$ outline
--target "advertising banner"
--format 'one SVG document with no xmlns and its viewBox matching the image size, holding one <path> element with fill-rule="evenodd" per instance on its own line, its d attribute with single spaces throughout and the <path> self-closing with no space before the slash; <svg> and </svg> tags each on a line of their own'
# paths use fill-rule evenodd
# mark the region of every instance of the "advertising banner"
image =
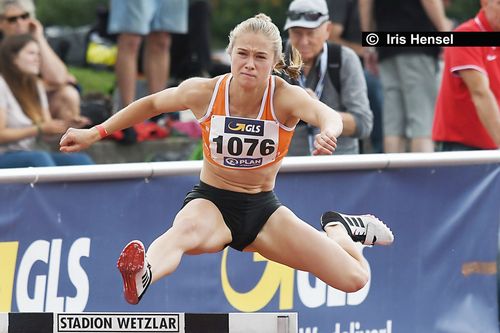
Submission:
<svg viewBox="0 0 500 333">
<path fill-rule="evenodd" d="M 220 253 L 197 256 L 185 255 L 177 271 L 151 286 L 139 305 L 129 306 L 122 297 L 122 283 L 115 263 L 123 246 L 133 239 L 140 239 L 147 245 L 169 228 L 186 194 L 198 181 L 198 177 L 189 175 L 102 181 L 51 182 L 34 184 L 0 184 L 0 312 L 186 312 L 195 313 L 228 312 L 298 312 L 300 333 L 347 333 L 498 332 L 496 257 L 498 252 L 498 225 L 500 218 L 500 168 L 498 164 L 479 165 L 368 170 L 283 173 L 278 176 L 275 190 L 282 203 L 319 230 L 319 218 L 324 211 L 333 210 L 351 214 L 371 213 L 385 221 L 395 233 L 395 243 L 389 247 L 364 247 L 363 251 L 370 265 L 371 279 L 361 291 L 349 294 L 330 288 L 310 274 L 277 264 L 255 254 L 227 249 Z"/>
</svg>

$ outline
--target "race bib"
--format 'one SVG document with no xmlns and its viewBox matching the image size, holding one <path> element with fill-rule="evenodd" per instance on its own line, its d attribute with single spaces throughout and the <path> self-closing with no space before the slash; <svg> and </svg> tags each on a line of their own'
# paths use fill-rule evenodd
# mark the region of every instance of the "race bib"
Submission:
<svg viewBox="0 0 500 333">
<path fill-rule="evenodd" d="M 231 168 L 253 168 L 262 166 L 272 162 L 276 159 L 278 147 L 279 129 L 278 123 L 274 121 L 221 116 L 212 116 L 209 140 L 210 140 L 210 151 L 212 159 L 219 164 Z"/>
</svg>

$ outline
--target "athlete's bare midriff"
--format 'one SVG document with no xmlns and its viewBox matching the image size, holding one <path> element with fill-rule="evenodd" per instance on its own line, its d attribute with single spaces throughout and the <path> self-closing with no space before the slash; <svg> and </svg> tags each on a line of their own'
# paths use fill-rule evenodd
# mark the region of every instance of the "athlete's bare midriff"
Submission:
<svg viewBox="0 0 500 333">
<path fill-rule="evenodd" d="M 260 168 L 251 170 L 231 169 L 215 165 L 204 159 L 200 177 L 201 181 L 217 188 L 233 191 L 252 194 L 266 191 L 270 191 L 274 188 L 276 176 L 281 165 L 281 161 L 268 166 L 264 166 Z"/>
</svg>

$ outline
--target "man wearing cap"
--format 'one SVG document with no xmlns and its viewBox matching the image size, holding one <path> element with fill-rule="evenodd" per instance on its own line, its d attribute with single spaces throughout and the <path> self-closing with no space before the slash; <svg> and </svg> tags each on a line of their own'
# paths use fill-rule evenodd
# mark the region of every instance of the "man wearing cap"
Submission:
<svg viewBox="0 0 500 333">
<path fill-rule="evenodd" d="M 300 85 L 307 90 L 312 97 L 318 99 L 332 108 L 340 112 L 343 120 L 343 132 L 337 143 L 336 154 L 359 154 L 359 139 L 365 138 L 370 135 L 373 124 L 373 116 L 367 96 L 367 88 L 360 60 L 353 50 L 344 46 L 340 46 L 340 71 L 338 92 L 334 85 L 328 68 L 332 61 L 329 57 L 327 41 L 329 37 L 331 26 L 327 4 L 324 0 L 293 0 L 289 6 L 284 30 L 288 31 L 290 44 L 300 52 L 304 63 L 302 74 L 298 82 L 290 82 Z M 288 155 L 310 155 L 312 139 L 317 132 L 317 128 L 310 128 L 307 124 L 299 123 L 294 134 Z"/>
</svg>

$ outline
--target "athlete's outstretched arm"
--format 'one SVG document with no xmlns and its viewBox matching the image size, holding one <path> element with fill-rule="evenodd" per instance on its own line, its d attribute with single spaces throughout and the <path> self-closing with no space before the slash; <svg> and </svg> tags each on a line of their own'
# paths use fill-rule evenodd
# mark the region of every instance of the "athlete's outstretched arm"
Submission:
<svg viewBox="0 0 500 333">
<path fill-rule="evenodd" d="M 207 85 L 207 79 L 189 79 L 177 87 L 169 88 L 159 92 L 142 98 L 132 103 L 116 113 L 100 125 L 102 131 L 106 133 L 112 133 L 118 130 L 124 129 L 163 113 L 167 113 L 191 109 L 192 105 L 191 101 L 196 101 L 194 94 L 203 90 L 203 86 Z M 70 128 L 62 137 L 60 141 L 60 150 L 63 152 L 75 152 L 86 148 L 95 142 L 101 139 L 103 135 L 94 127 L 90 129 L 78 129 Z"/>
</svg>

